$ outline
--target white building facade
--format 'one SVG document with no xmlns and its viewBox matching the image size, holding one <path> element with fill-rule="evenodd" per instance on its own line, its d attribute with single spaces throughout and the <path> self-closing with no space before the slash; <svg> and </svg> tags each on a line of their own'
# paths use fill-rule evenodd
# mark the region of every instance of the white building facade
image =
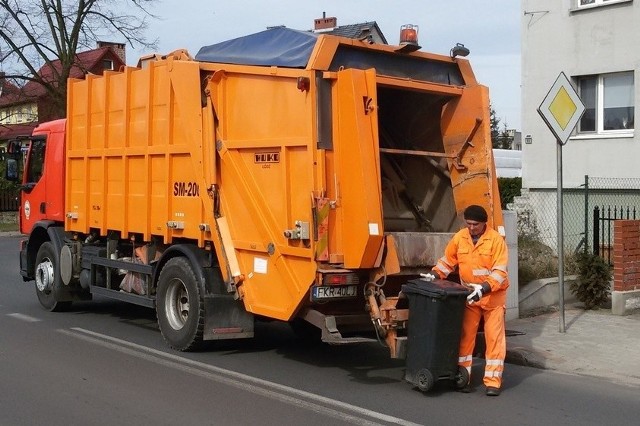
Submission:
<svg viewBox="0 0 640 426">
<path fill-rule="evenodd" d="M 522 112 L 523 156 L 522 173 L 524 193 L 533 211 L 538 231 L 552 246 L 556 239 L 556 195 L 558 167 L 556 139 L 536 111 L 561 71 L 565 72 L 587 108 L 585 113 L 562 151 L 563 188 L 567 188 L 567 201 L 579 203 L 574 213 L 565 207 L 564 226 L 569 245 L 576 245 L 580 235 L 585 235 L 585 222 L 591 221 L 585 202 L 580 209 L 580 199 L 584 197 L 585 176 L 613 179 L 617 182 L 636 179 L 640 176 L 637 164 L 640 154 L 640 137 L 635 130 L 635 106 L 640 100 L 638 73 L 640 65 L 640 29 L 640 0 L 521 0 L 522 12 Z M 597 189 L 619 191 L 615 183 L 608 189 L 602 182 Z"/>
</svg>

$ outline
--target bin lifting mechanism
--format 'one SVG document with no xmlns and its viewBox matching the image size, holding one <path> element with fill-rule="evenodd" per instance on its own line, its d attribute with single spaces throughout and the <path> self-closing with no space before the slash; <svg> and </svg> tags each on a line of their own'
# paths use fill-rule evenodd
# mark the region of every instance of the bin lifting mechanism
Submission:
<svg viewBox="0 0 640 426">
<path fill-rule="evenodd" d="M 397 297 L 386 297 L 381 287 L 372 282 L 365 287 L 365 296 L 367 303 L 366 307 L 371 317 L 372 322 L 379 337 L 383 339 L 390 351 L 390 357 L 395 358 L 404 359 L 406 355 L 406 336 L 398 336 L 398 330 L 406 329 L 409 313 L 409 309 L 397 309 L 398 301 L 406 297 L 401 291 Z"/>
</svg>

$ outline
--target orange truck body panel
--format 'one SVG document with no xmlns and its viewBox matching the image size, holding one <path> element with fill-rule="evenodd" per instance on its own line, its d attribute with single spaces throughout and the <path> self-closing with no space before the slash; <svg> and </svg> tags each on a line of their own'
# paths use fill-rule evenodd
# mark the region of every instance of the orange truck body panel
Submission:
<svg viewBox="0 0 640 426">
<path fill-rule="evenodd" d="M 407 58 L 445 64 L 458 69 L 464 85 L 436 83 L 391 76 L 375 69 L 330 69 L 329 65 L 341 46 L 385 55 L 395 55 L 394 46 L 370 45 L 354 40 L 321 35 L 306 69 L 203 63 L 176 54 L 146 62 L 140 67 L 69 82 L 65 188 L 65 230 L 79 234 L 119 232 L 123 239 L 136 234 L 145 242 L 156 236 L 166 244 L 189 241 L 216 253 L 225 282 L 235 282 L 247 312 L 288 321 L 309 301 L 310 286 L 317 284 L 319 270 L 335 268 L 371 272 L 385 265 L 428 267 L 428 260 L 412 265 L 384 257 L 404 251 L 402 246 L 384 247 L 390 241 L 420 238 L 424 231 L 450 233 L 460 226 L 459 214 L 469 203 L 480 204 L 490 210 L 492 226 L 503 225 L 491 150 L 488 89 L 478 84 L 466 60 L 418 52 L 403 55 Z M 323 146 L 319 133 L 320 83 L 330 92 L 331 147 Z M 310 81 L 308 89 L 298 89 L 300 78 Z M 424 227 L 414 226 L 417 218 L 423 217 Z M 403 238 L 384 238 L 395 231 Z M 362 298 L 353 305 L 362 310 Z"/>
</svg>

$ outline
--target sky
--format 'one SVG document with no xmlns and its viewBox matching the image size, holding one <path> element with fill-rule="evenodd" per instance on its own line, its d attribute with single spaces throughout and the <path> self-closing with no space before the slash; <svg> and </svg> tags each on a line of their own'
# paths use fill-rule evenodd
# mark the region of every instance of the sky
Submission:
<svg viewBox="0 0 640 426">
<path fill-rule="evenodd" d="M 269 26 L 283 25 L 289 28 L 304 30 L 312 29 L 314 20 L 323 16 L 337 17 L 338 26 L 375 20 L 390 44 L 398 44 L 400 26 L 404 24 L 419 25 L 419 43 L 424 51 L 446 55 L 456 43 L 462 43 L 472 51 L 468 57 L 479 82 L 489 87 L 491 103 L 500 121 L 500 129 L 506 124 L 507 128 L 520 130 L 521 121 L 520 82 L 520 25 L 521 19 L 520 0 L 321 0 L 229 0 L 225 1 L 205 0 L 158 0 L 151 11 L 161 19 L 151 21 L 147 35 L 151 39 L 158 38 L 158 53 L 166 53 L 185 47 L 193 57 L 201 47 L 265 30 Z M 127 63 L 135 66 L 139 57 L 152 52 L 133 49 L 127 45 Z"/>
</svg>

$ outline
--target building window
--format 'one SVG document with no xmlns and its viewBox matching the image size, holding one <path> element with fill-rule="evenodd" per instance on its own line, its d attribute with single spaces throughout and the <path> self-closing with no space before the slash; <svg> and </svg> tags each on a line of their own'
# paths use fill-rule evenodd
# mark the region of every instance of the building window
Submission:
<svg viewBox="0 0 640 426">
<path fill-rule="evenodd" d="M 112 60 L 108 59 L 104 59 L 103 62 L 103 69 L 106 70 L 113 70 L 114 68 L 114 64 Z"/>
<path fill-rule="evenodd" d="M 578 0 L 578 7 L 589 6 L 594 6 L 610 4 L 615 3 L 625 2 L 629 2 L 631 0 Z"/>
<path fill-rule="evenodd" d="M 37 107 L 36 105 L 32 105 L 30 115 L 31 113 L 31 121 L 34 122 L 38 121 L 38 112 Z"/>
<path fill-rule="evenodd" d="M 606 74 L 585 76 L 577 78 L 579 95 L 586 108 L 585 112 L 578 125 L 578 133 L 627 133 L 634 129 L 634 72 L 622 72 Z"/>
</svg>

